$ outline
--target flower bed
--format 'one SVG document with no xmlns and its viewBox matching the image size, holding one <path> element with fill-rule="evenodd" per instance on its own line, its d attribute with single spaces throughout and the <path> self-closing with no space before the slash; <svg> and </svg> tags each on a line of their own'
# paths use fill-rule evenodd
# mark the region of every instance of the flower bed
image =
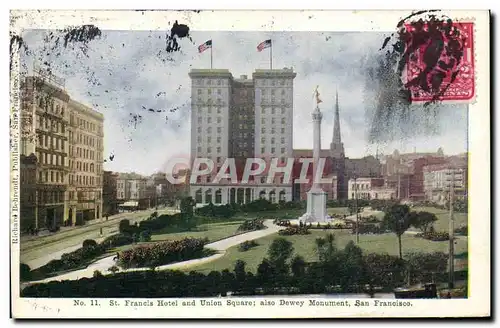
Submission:
<svg viewBox="0 0 500 328">
<path fill-rule="evenodd" d="M 264 220 L 260 219 L 254 219 L 250 220 L 246 220 L 238 227 L 238 231 L 252 231 L 261 230 L 266 228 L 264 224 Z"/>
<path fill-rule="evenodd" d="M 304 226 L 300 227 L 296 226 L 291 226 L 284 229 L 283 229 L 279 231 L 279 235 L 285 236 L 298 235 L 305 235 L 310 234 L 309 230 L 308 228 Z"/>
<path fill-rule="evenodd" d="M 118 265 L 123 268 L 150 267 L 154 267 L 171 263 L 178 262 L 201 257 L 207 254 L 203 248 L 207 241 L 206 239 L 185 238 L 181 240 L 168 241 L 147 245 L 140 246 L 127 250 L 123 251 L 119 254 Z"/>
<path fill-rule="evenodd" d="M 253 240 L 249 241 L 244 241 L 243 243 L 239 244 L 238 249 L 240 252 L 244 252 L 259 245 L 258 243 Z"/>
<path fill-rule="evenodd" d="M 421 238 L 428 240 L 435 241 L 446 241 L 450 239 L 449 233 L 447 232 L 427 232 L 425 233 L 419 233 L 415 235 L 416 237 Z"/>
</svg>

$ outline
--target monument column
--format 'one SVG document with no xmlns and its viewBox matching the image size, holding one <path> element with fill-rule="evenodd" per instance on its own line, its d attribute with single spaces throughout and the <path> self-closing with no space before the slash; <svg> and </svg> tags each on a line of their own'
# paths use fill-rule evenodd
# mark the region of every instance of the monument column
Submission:
<svg viewBox="0 0 500 328">
<path fill-rule="evenodd" d="M 313 122 L 313 179 L 312 190 L 316 190 L 320 188 L 318 182 L 321 177 L 321 173 L 317 172 L 320 157 L 321 143 L 321 122 L 323 116 L 319 109 L 318 105 L 312 114 Z"/>
</svg>

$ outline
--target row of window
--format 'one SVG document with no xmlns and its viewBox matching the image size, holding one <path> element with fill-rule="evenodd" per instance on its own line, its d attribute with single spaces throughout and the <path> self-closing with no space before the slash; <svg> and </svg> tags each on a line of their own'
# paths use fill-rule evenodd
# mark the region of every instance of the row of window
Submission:
<svg viewBox="0 0 500 328">
<path fill-rule="evenodd" d="M 64 202 L 64 191 L 57 191 L 43 190 L 39 192 L 39 200 L 40 202 L 45 204 L 62 203 Z"/>
<path fill-rule="evenodd" d="M 70 191 L 68 195 L 69 199 L 67 200 L 100 200 L 101 196 L 101 192 L 99 191 L 81 191 L 73 192 L 75 191 Z"/>
<path fill-rule="evenodd" d="M 261 110 L 261 113 L 265 115 L 265 114 L 269 112 L 268 109 L 267 109 L 263 107 Z M 277 108 L 273 107 L 271 109 L 271 114 L 276 114 L 277 110 Z M 285 114 L 286 112 L 286 108 L 284 107 L 282 107 L 280 108 L 281 114 Z"/>
<path fill-rule="evenodd" d="M 265 137 L 261 137 L 261 143 L 264 144 L 266 143 L 266 139 Z M 285 139 L 286 138 L 282 137 L 280 138 L 281 144 L 285 144 Z M 273 136 L 270 140 L 271 140 L 271 144 L 275 144 L 276 140 Z"/>
<path fill-rule="evenodd" d="M 194 111 L 197 107 L 200 113 L 204 111 L 204 107 L 202 106 L 196 107 L 198 106 L 194 105 L 192 107 Z M 211 114 L 212 112 L 212 106 L 207 106 L 206 109 L 207 113 Z M 221 114 L 222 110 L 221 107 L 217 106 L 216 108 L 216 112 L 217 114 Z"/>
<path fill-rule="evenodd" d="M 212 133 L 212 127 L 207 127 L 206 131 L 208 134 Z M 223 128 L 219 127 L 218 126 L 216 130 L 219 135 L 222 131 L 222 129 Z M 198 133 L 201 133 L 202 132 L 202 128 L 200 127 L 198 127 L 197 130 Z"/>
<path fill-rule="evenodd" d="M 206 153 L 209 153 L 209 155 L 212 151 L 212 147 L 210 146 L 209 145 L 206 149 Z M 221 147 L 216 147 L 216 154 L 220 154 L 222 150 L 221 151 Z M 203 147 L 199 146 L 197 148 L 198 153 L 201 153 L 202 152 L 202 148 Z"/>
<path fill-rule="evenodd" d="M 213 177 L 209 176 L 199 176 L 198 175 L 196 183 L 210 183 L 213 179 Z M 271 182 L 274 184 L 283 184 L 284 182 L 284 178 L 283 176 L 279 177 L 280 176 L 275 176 L 273 181 Z M 257 177 L 256 176 L 255 181 L 258 181 L 263 184 L 267 183 L 267 177 L 265 176 L 261 176 L 263 177 Z M 252 181 L 252 177 L 250 177 L 250 181 Z"/>
<path fill-rule="evenodd" d="M 228 79 L 216 79 L 210 78 L 202 79 L 198 78 L 196 79 L 192 79 L 192 84 L 198 86 L 224 86 L 228 85 Z M 259 86 L 280 86 L 291 85 L 291 79 L 284 79 L 275 78 L 271 79 L 257 79 L 255 83 Z"/>
<path fill-rule="evenodd" d="M 207 143 L 211 144 L 210 143 L 212 142 L 212 138 L 211 136 L 207 136 Z M 200 143 L 202 143 L 202 137 L 199 135 L 197 138 L 197 142 Z M 216 141 L 219 145 L 221 142 L 221 137 L 219 136 L 217 136 Z"/>
<path fill-rule="evenodd" d="M 268 130 L 264 127 L 262 127 L 261 130 L 261 134 L 266 134 Z M 270 130 L 271 135 L 276 133 L 276 128 L 272 127 Z M 285 129 L 283 126 L 281 129 L 280 127 L 281 134 L 284 134 L 285 133 Z"/>
<path fill-rule="evenodd" d="M 51 132 L 58 133 L 65 133 L 65 124 L 59 120 L 53 119 L 49 117 L 44 117 L 40 115 L 37 115 L 37 121 L 36 125 L 38 129 L 47 130 Z"/>
<path fill-rule="evenodd" d="M 71 113 L 70 120 L 70 124 L 75 125 L 75 124 L 81 129 L 92 132 L 101 134 L 102 130 L 102 126 L 100 124 L 96 124 L 92 122 L 86 120 L 72 114 Z"/>
<path fill-rule="evenodd" d="M 37 151 L 37 156 L 39 163 L 47 165 L 51 165 L 64 166 L 65 164 L 65 155 L 60 155 L 47 153 L 42 151 Z"/>
<path fill-rule="evenodd" d="M 267 123 L 265 122 L 269 122 L 269 118 L 267 118 L 263 117 L 262 119 L 261 117 L 261 124 L 264 125 Z M 270 121 L 272 126 L 273 125 L 276 124 L 276 118 L 272 117 Z M 286 123 L 286 118 L 282 117 L 280 121 L 282 125 L 285 125 Z"/>
<path fill-rule="evenodd" d="M 40 133 L 37 136 L 37 146 L 39 147 L 57 150 L 60 151 L 64 151 L 65 141 L 62 137 L 53 135 L 54 136 L 47 135 Z"/>
<path fill-rule="evenodd" d="M 44 110 L 53 114 L 58 115 L 64 116 L 65 108 L 60 102 L 53 97 L 46 94 L 39 94 L 37 97 L 37 103 L 40 108 Z"/>
<path fill-rule="evenodd" d="M 41 183 L 64 183 L 64 173 L 59 171 L 47 170 L 40 170 L 38 173 L 38 182 Z"/>
<path fill-rule="evenodd" d="M 207 124 L 211 124 L 212 122 L 212 117 L 207 117 Z M 220 124 L 222 122 L 222 118 L 221 117 L 217 117 L 216 120 L 216 122 Z M 201 124 L 202 124 L 203 119 L 200 115 L 198 118 L 198 123 Z"/>
<path fill-rule="evenodd" d="M 71 131 L 69 131 L 69 142 L 73 144 L 81 144 L 92 147 L 100 149 L 101 147 L 101 139 L 81 133 L 77 132 L 76 135 Z"/>
<path fill-rule="evenodd" d="M 274 147 L 270 147 L 270 153 L 272 154 L 276 154 L 276 148 Z M 285 155 L 286 153 L 286 148 L 283 148 L 283 146 L 280 150 L 281 155 Z M 261 150 L 261 154 L 265 154 L 267 153 L 266 151 L 266 147 L 262 147 Z M 280 161 L 281 163 L 281 160 Z"/>
<path fill-rule="evenodd" d="M 193 79 L 192 81 L 193 85 L 198 85 L 202 86 L 205 85 L 209 86 L 214 85 L 222 86 L 223 85 L 227 85 L 227 80 L 219 79 L 212 79 L 208 78 L 210 79 Z"/>
<path fill-rule="evenodd" d="M 76 156 L 85 159 L 93 160 L 100 160 L 100 152 L 96 152 L 92 150 L 79 147 L 76 147 Z M 75 151 L 75 147 L 71 146 L 69 148 L 69 153 L 71 157 L 75 156 L 74 149 Z M 96 159 L 96 155 L 97 155 L 97 159 Z"/>
<path fill-rule="evenodd" d="M 70 174 L 69 177 L 69 184 L 76 184 L 88 186 L 100 186 L 101 184 L 101 178 L 92 176 L 77 174 L 76 175 Z"/>
</svg>

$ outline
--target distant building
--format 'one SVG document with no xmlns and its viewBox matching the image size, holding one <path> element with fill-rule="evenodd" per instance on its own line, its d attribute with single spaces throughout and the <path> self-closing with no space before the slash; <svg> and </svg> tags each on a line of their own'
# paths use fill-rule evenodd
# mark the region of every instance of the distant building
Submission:
<svg viewBox="0 0 500 328">
<path fill-rule="evenodd" d="M 387 200 L 392 199 L 396 199 L 396 189 L 390 187 L 385 184 L 385 180 L 382 178 L 360 177 L 362 178 L 351 178 L 349 181 L 348 193 L 349 197 L 348 199 L 363 199 L 367 200 L 378 199 Z"/>
<path fill-rule="evenodd" d="M 119 173 L 117 180 L 117 197 L 119 204 L 118 206 L 120 210 L 133 209 L 135 210 L 140 209 L 144 209 L 150 207 L 150 201 L 147 197 L 147 193 L 146 189 L 147 183 L 147 178 L 135 173 Z"/>
<path fill-rule="evenodd" d="M 370 155 L 362 158 L 345 158 L 345 169 L 347 178 L 350 179 L 355 176 L 362 177 L 372 177 L 377 178 L 382 176 L 382 166 L 379 160 L 375 157 Z"/>
<path fill-rule="evenodd" d="M 432 202 L 442 205 L 449 201 L 449 197 L 451 181 L 453 181 L 454 190 L 454 194 L 457 199 L 467 200 L 468 178 L 467 158 L 466 157 L 461 160 L 456 157 L 449 159 L 449 163 L 443 164 L 429 165 L 423 168 L 424 185 L 425 199 Z"/>
<path fill-rule="evenodd" d="M 103 178 L 103 215 L 112 215 L 118 213 L 118 199 L 117 197 L 118 193 L 117 182 L 118 178 L 118 174 L 110 171 L 104 171 Z"/>
</svg>

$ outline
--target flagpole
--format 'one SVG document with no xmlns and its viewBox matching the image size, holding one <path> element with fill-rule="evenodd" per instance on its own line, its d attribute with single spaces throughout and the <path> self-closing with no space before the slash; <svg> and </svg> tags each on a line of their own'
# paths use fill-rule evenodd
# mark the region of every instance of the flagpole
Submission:
<svg viewBox="0 0 500 328">
<path fill-rule="evenodd" d="M 272 47 L 273 49 L 272 44 L 272 40 L 271 40 L 270 55 L 270 68 L 272 71 Z"/>
<path fill-rule="evenodd" d="M 212 51 L 213 45 L 211 45 L 210 50 L 211 54 L 210 58 L 211 62 L 211 69 L 213 69 L 213 60 Z"/>
</svg>

